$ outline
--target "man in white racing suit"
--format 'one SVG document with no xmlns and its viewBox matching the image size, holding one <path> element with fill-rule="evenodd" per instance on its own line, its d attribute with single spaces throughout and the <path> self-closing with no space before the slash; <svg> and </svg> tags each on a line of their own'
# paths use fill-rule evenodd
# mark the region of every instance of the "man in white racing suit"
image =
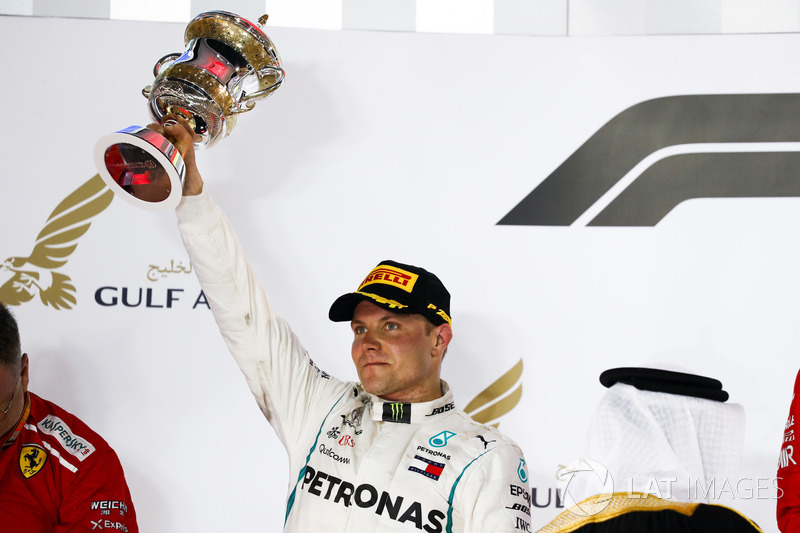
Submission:
<svg viewBox="0 0 800 533">
<path fill-rule="evenodd" d="M 211 202 L 195 164 L 192 137 L 183 118 L 178 125 L 152 126 L 176 144 L 185 161 L 184 197 L 177 210 L 180 230 L 193 266 L 223 336 L 260 407 L 289 454 L 290 477 L 283 530 L 304 533 L 315 531 L 380 532 L 492 532 L 531 531 L 527 466 L 519 446 L 494 428 L 477 423 L 455 406 L 449 386 L 440 379 L 441 362 L 452 336 L 448 291 L 437 277 L 423 269 L 386 260 L 373 269 L 355 292 L 342 295 L 332 306 L 328 316 L 335 321 L 349 321 L 354 335 L 352 354 L 360 383 L 338 381 L 316 367 L 288 325 L 272 308 L 256 279 L 224 214 Z"/>
</svg>

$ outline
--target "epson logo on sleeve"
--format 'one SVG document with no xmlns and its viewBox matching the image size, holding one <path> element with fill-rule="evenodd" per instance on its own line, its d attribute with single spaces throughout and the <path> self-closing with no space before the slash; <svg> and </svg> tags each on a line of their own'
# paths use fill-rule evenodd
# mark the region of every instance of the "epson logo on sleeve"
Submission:
<svg viewBox="0 0 800 533">
<path fill-rule="evenodd" d="M 81 461 L 85 460 L 89 455 L 95 451 L 95 447 L 83 438 L 74 434 L 67 424 L 57 416 L 49 415 L 38 423 L 38 428 L 41 432 L 55 437 L 66 451 L 77 458 Z"/>
</svg>

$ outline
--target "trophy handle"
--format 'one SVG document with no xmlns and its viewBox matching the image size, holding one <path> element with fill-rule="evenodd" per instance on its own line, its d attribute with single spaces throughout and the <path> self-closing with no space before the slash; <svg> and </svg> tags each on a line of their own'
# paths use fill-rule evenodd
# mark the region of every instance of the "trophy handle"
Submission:
<svg viewBox="0 0 800 533">
<path fill-rule="evenodd" d="M 277 77 L 276 81 L 269 86 L 254 93 L 247 95 L 244 100 L 240 102 L 235 106 L 231 108 L 228 114 L 233 115 L 238 114 L 252 110 L 255 105 L 254 101 L 267 96 L 283 83 L 285 76 L 285 72 L 283 68 L 276 66 L 267 66 L 257 71 L 258 76 L 261 77 L 269 75 L 273 75 Z"/>
<path fill-rule="evenodd" d="M 171 53 L 164 56 L 156 62 L 153 68 L 153 74 L 156 78 L 162 67 L 167 63 L 171 63 L 180 58 L 183 55 L 179 53 Z"/>
<path fill-rule="evenodd" d="M 164 56 L 156 62 L 153 68 L 153 74 L 156 78 L 162 67 L 167 63 L 171 63 L 180 58 L 182 54 L 178 53 L 171 53 Z M 149 98 L 152 90 L 152 85 L 148 85 L 142 89 L 142 93 L 145 98 Z"/>
</svg>

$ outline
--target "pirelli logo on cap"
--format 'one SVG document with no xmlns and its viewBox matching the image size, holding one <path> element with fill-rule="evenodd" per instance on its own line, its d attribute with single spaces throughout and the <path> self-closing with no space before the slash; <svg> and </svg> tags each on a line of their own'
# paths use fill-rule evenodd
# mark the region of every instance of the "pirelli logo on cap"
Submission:
<svg viewBox="0 0 800 533">
<path fill-rule="evenodd" d="M 418 275 L 399 268 L 387 265 L 380 265 L 373 269 L 356 290 L 361 291 L 363 287 L 375 283 L 380 283 L 396 287 L 405 291 L 411 293 L 416 282 L 419 276 Z"/>
</svg>

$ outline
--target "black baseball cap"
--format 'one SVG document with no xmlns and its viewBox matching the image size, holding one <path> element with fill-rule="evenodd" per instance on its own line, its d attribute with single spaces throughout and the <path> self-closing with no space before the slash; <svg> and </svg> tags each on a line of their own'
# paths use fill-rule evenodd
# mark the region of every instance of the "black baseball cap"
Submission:
<svg viewBox="0 0 800 533">
<path fill-rule="evenodd" d="M 635 387 L 640 390 L 654 391 L 701 398 L 722 402 L 727 401 L 729 397 L 728 393 L 722 389 L 722 382 L 713 378 L 685 373 L 653 368 L 631 367 L 622 367 L 607 370 L 600 374 L 600 381 L 603 386 L 610 387 L 616 383 L 624 383 Z"/>
<path fill-rule="evenodd" d="M 389 260 L 384 260 L 371 270 L 355 291 L 343 295 L 336 299 L 330 308 L 329 319 L 335 322 L 351 321 L 355 308 L 360 302 L 365 300 L 396 313 L 421 314 L 436 326 L 445 323 L 452 325 L 450 314 L 450 294 L 436 275 L 422 268 Z"/>
</svg>

